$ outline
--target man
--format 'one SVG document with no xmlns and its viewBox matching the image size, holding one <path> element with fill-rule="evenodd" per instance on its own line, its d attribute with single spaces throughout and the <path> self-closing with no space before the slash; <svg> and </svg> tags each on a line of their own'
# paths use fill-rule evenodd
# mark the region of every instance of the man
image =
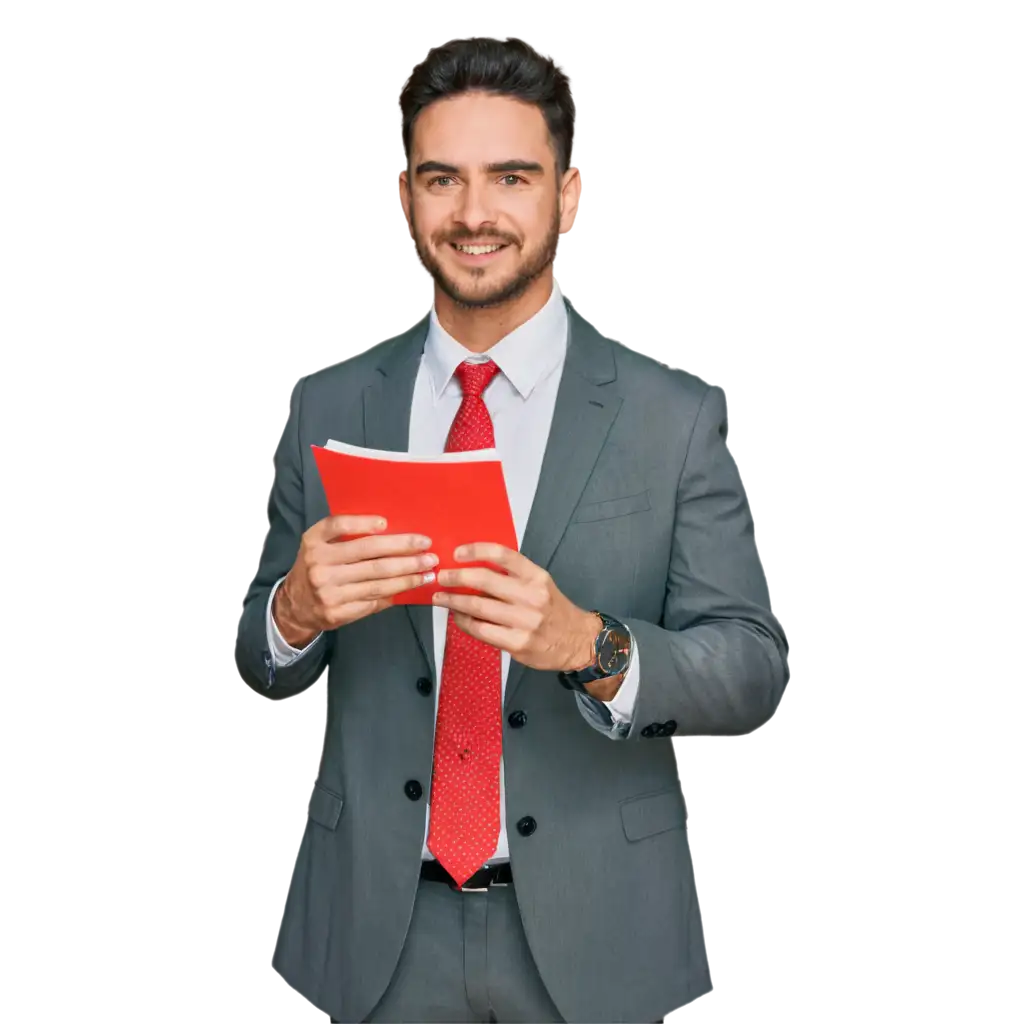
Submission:
<svg viewBox="0 0 1024 1024">
<path fill-rule="evenodd" d="M 250 687 L 273 700 L 298 694 L 328 669 L 328 714 L 323 753 L 274 957 L 274 967 L 311 1002 L 338 1021 L 653 1021 L 711 989 L 686 830 L 686 813 L 670 736 L 749 733 L 773 715 L 788 679 L 786 638 L 771 610 L 745 494 L 726 442 L 726 404 L 722 390 L 601 336 L 561 295 L 552 273 L 558 235 L 573 226 L 581 188 L 579 171 L 570 167 L 574 106 L 563 72 L 519 40 L 468 39 L 435 48 L 413 72 L 400 97 L 407 164 L 399 179 L 401 200 L 416 249 L 435 284 L 432 312 L 407 332 L 297 382 L 276 457 L 267 540 L 241 616 L 235 653 L 239 671 Z M 391 534 L 375 515 L 330 517 L 310 448 L 330 438 L 378 449 L 431 453 L 496 446 L 502 458 L 520 551 L 469 541 L 460 558 L 487 565 L 443 570 L 436 582 L 478 594 L 439 593 L 435 606 L 393 606 L 393 596 L 434 578 L 429 538 Z"/>
</svg>

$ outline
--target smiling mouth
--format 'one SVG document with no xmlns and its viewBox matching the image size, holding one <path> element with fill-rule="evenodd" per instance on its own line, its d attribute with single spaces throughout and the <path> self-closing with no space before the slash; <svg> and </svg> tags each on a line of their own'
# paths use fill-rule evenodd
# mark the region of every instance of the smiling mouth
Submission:
<svg viewBox="0 0 1024 1024">
<path fill-rule="evenodd" d="M 493 243 L 476 245 L 456 243 L 449 243 L 456 251 L 464 255 L 477 256 L 489 255 L 498 252 L 507 247 L 507 243 Z"/>
</svg>

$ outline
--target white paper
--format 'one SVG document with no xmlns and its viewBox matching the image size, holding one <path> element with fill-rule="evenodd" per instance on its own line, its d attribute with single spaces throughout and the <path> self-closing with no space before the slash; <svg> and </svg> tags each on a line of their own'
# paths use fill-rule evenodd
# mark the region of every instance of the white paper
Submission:
<svg viewBox="0 0 1024 1024">
<path fill-rule="evenodd" d="M 471 449 L 463 451 L 447 452 L 432 455 L 414 454 L 403 452 L 365 448 L 329 439 L 323 447 L 329 450 L 367 458 L 405 462 L 421 462 L 444 463 L 470 461 L 500 461 L 500 457 L 496 448 Z"/>
</svg>

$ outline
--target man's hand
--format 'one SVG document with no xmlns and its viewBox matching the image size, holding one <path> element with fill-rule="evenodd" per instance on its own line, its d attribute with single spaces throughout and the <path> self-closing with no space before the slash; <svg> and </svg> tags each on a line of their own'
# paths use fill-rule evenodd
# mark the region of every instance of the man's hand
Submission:
<svg viewBox="0 0 1024 1024">
<path fill-rule="evenodd" d="M 414 534 L 375 535 L 386 529 L 386 522 L 380 516 L 337 516 L 323 518 L 304 533 L 294 565 L 276 592 L 272 614 L 284 639 L 293 647 L 305 647 L 321 631 L 333 629 L 390 607 L 394 595 L 433 580 L 433 573 L 425 571 L 437 564 L 437 555 L 424 552 L 431 544 L 430 538 Z M 358 539 L 343 539 L 354 534 Z"/>
<path fill-rule="evenodd" d="M 506 651 L 524 665 L 541 670 L 574 671 L 591 664 L 594 652 L 594 642 L 601 628 L 599 617 L 575 605 L 560 592 L 549 573 L 518 552 L 501 545 L 481 542 L 465 545 L 454 552 L 458 561 L 486 561 L 507 570 L 508 576 L 484 566 L 440 571 L 438 584 L 448 587 L 466 587 L 481 591 L 481 595 L 468 595 L 439 592 L 433 597 L 435 603 L 449 608 L 457 626 L 471 636 Z"/>
</svg>

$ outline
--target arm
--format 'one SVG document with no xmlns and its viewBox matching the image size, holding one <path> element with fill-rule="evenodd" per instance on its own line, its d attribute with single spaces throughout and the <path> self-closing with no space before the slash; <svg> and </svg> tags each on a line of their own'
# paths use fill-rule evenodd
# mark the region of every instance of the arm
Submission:
<svg viewBox="0 0 1024 1024">
<path fill-rule="evenodd" d="M 746 734 L 766 722 L 776 710 L 788 680 L 788 643 L 779 621 L 771 613 L 767 586 L 755 545 L 753 521 L 736 465 L 726 446 L 727 414 L 725 395 L 719 387 L 709 387 L 698 413 L 677 488 L 676 518 L 661 625 L 637 619 L 623 619 L 644 652 L 644 686 L 638 692 L 629 739 L 676 735 Z"/>
<path fill-rule="evenodd" d="M 298 425 L 303 383 L 301 378 L 292 391 L 289 415 L 274 456 L 275 474 L 268 505 L 269 528 L 256 574 L 245 596 L 236 640 L 235 657 L 237 668 L 244 681 L 257 692 L 272 699 L 279 699 L 297 694 L 312 685 L 328 663 L 333 642 L 334 632 L 315 640 L 303 651 L 303 655 L 286 664 L 275 662 L 272 645 L 268 636 L 269 601 L 276 582 L 286 575 L 294 563 L 305 527 L 301 454 L 299 444 Z"/>
</svg>

